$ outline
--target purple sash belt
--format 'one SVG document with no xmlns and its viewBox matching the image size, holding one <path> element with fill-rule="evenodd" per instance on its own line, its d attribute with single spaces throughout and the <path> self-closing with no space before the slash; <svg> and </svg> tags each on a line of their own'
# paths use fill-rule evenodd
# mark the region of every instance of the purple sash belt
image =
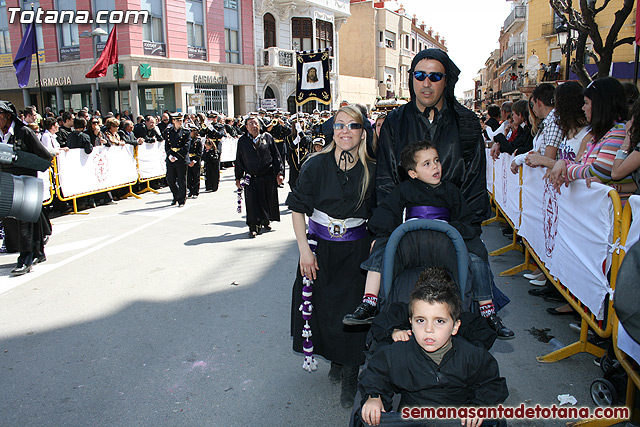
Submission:
<svg viewBox="0 0 640 427">
<path fill-rule="evenodd" d="M 450 213 L 449 209 L 445 207 L 423 206 L 418 206 L 416 207 L 410 207 L 406 208 L 406 218 L 409 219 L 430 219 L 443 220 L 449 223 L 450 217 Z"/>
<path fill-rule="evenodd" d="M 368 234 L 365 223 L 355 227 L 347 228 L 343 221 L 335 220 L 332 221 L 329 226 L 324 226 L 309 218 L 309 234 L 318 238 L 329 241 L 355 241 L 366 237 Z"/>
</svg>

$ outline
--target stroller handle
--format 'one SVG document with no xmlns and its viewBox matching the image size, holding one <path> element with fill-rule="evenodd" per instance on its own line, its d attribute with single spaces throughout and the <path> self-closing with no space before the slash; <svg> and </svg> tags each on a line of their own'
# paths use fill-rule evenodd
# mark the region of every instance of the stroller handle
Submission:
<svg viewBox="0 0 640 427">
<path fill-rule="evenodd" d="M 466 285 L 469 265 L 469 259 L 467 249 L 461 234 L 452 226 L 445 222 L 437 220 L 427 219 L 413 219 L 402 224 L 393 231 L 386 245 L 383 263 L 383 273 L 381 287 L 385 299 L 388 299 L 393 281 L 395 254 L 397 248 L 405 234 L 412 231 L 421 230 L 430 230 L 444 233 L 451 240 L 456 252 L 458 269 L 458 274 L 461 299 L 464 305 L 464 292 L 463 290 Z"/>
</svg>

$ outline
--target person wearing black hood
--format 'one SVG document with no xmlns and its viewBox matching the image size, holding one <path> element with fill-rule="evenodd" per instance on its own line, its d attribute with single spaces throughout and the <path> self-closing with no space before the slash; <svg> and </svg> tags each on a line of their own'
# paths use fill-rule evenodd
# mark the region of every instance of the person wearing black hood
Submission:
<svg viewBox="0 0 640 427">
<path fill-rule="evenodd" d="M 486 187 L 486 158 L 481 126 L 478 117 L 455 99 L 454 90 L 460 71 L 446 53 L 439 49 L 427 49 L 418 53 L 413 59 L 409 73 L 410 102 L 390 112 L 381 129 L 377 154 L 376 198 L 379 203 L 402 181 L 409 177 L 400 164 L 402 151 L 406 145 L 418 141 L 431 142 L 437 150 L 442 168 L 442 180 L 452 183 L 460 189 L 475 218 L 471 223 L 480 236 L 482 220 L 488 217 L 490 207 Z M 514 339 L 514 333 L 504 326 L 494 307 L 493 299 L 482 298 L 478 303 L 480 312 L 501 339 Z M 471 264 L 474 280 L 490 277 L 489 265 L 480 258 L 471 254 Z M 495 286 L 491 277 L 491 286 L 498 309 L 509 301 Z"/>
<path fill-rule="evenodd" d="M 44 244 L 45 236 L 51 235 L 51 225 L 42 211 L 39 218 L 35 223 L 18 220 L 4 221 L 5 232 L 8 236 L 14 234 L 14 227 L 18 229 L 19 237 L 19 255 L 16 268 L 11 271 L 11 276 L 19 276 L 27 273 L 32 270 L 32 265 L 46 261 L 44 253 Z M 16 109 L 10 102 L 0 100 L 0 141 L 13 146 L 15 150 L 34 154 L 43 159 L 52 160 L 52 156 L 33 131 L 17 118 Z M 36 170 L 10 164 L 1 163 L 0 171 L 19 176 L 37 176 Z"/>
</svg>

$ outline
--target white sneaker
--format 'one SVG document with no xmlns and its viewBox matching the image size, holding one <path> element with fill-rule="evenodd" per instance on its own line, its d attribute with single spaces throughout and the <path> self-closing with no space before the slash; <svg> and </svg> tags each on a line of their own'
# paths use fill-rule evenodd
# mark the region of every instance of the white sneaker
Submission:
<svg viewBox="0 0 640 427">
<path fill-rule="evenodd" d="M 532 285 L 541 287 L 546 285 L 546 277 L 545 279 L 537 280 L 531 280 L 528 282 Z"/>
<path fill-rule="evenodd" d="M 531 280 L 540 280 L 544 278 L 544 273 L 540 272 L 539 274 L 528 273 L 524 274 L 523 275 L 524 278 Z"/>
</svg>

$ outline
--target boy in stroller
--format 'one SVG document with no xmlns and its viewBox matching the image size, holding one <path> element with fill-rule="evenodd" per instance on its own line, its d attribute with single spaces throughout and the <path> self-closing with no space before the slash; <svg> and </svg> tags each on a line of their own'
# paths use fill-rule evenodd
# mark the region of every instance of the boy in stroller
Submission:
<svg viewBox="0 0 640 427">
<path fill-rule="evenodd" d="M 480 232 L 473 224 L 475 217 L 463 198 L 459 189 L 453 184 L 441 181 L 442 170 L 437 151 L 432 144 L 424 142 L 413 142 L 404 148 L 401 155 L 401 164 L 411 179 L 401 182 L 378 206 L 368 223 L 369 228 L 376 236 L 371 256 L 360 266 L 368 271 L 365 287 L 363 301 L 352 314 L 347 314 L 342 321 L 346 325 L 355 325 L 371 323 L 377 309 L 381 278 L 382 262 L 386 243 L 393 230 L 403 222 L 403 213 L 406 207 L 406 219 L 419 218 L 445 220 L 460 232 L 468 249 L 471 263 L 473 299 L 478 303 L 480 313 L 497 334 L 499 339 L 511 339 L 515 337 L 514 332 L 504 326 L 501 319 L 497 315 L 493 302 L 492 283 L 487 251 L 479 236 Z"/>
<path fill-rule="evenodd" d="M 376 425 L 380 422 L 381 412 L 390 410 L 393 395 L 397 392 L 401 394 L 400 408 L 477 405 L 493 406 L 505 401 L 509 397 L 505 379 L 500 377 L 497 362 L 486 349 L 472 344 L 462 338 L 455 337 L 460 326 L 461 301 L 455 285 L 451 279 L 441 274 L 433 274 L 438 269 L 429 269 L 422 273 L 410 297 L 409 308 L 411 333 L 390 345 L 384 346 L 374 353 L 359 380 L 359 391 L 363 397 L 362 420 L 371 425 Z M 479 417 L 463 419 L 464 425 L 476 427 L 483 422 Z"/>
</svg>

